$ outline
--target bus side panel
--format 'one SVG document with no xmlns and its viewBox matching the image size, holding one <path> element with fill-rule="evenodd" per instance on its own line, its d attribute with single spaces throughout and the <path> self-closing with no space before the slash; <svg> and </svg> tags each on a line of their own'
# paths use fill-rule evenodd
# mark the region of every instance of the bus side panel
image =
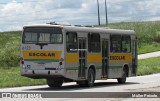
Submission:
<svg viewBox="0 0 160 101">
<path fill-rule="evenodd" d="M 63 31 L 64 39 L 63 37 L 64 41 L 64 52 L 65 56 L 64 54 L 65 59 L 64 74 L 65 74 L 64 77 L 69 79 L 76 80 L 78 79 L 78 75 L 79 63 L 79 56 L 78 52 L 76 53 L 67 53 L 66 46 L 66 34 L 68 31 L 64 29 Z"/>
<path fill-rule="evenodd" d="M 67 53 L 66 56 L 65 61 L 66 59 L 65 64 L 65 77 L 70 79 L 77 80 L 78 78 L 79 63 L 79 57 L 78 56 L 80 55 L 76 54 Z"/>
<path fill-rule="evenodd" d="M 97 53 L 91 54 L 88 53 L 87 58 L 87 66 L 89 70 L 89 67 L 93 66 L 95 69 L 95 75 L 96 75 L 95 79 L 97 80 L 101 79 L 102 71 L 102 57 L 101 53 Z"/>
<path fill-rule="evenodd" d="M 117 64 L 113 63 L 109 63 L 109 67 L 108 78 L 110 79 L 114 78 L 118 78 L 122 76 L 122 64 L 124 63 L 115 63 Z"/>
<path fill-rule="evenodd" d="M 119 54 L 115 53 L 117 54 L 113 53 L 108 57 L 110 57 L 109 64 L 109 73 L 108 78 L 118 78 L 122 77 L 123 68 L 126 64 L 128 67 L 128 74 L 130 75 L 131 70 L 132 58 L 132 54 L 130 53 L 122 53 L 124 54 L 120 53 Z"/>
</svg>

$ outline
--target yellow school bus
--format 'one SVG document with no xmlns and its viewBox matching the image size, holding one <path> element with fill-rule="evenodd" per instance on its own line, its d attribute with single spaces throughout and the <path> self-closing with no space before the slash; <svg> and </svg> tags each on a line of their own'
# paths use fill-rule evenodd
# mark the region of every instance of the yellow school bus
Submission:
<svg viewBox="0 0 160 101">
<path fill-rule="evenodd" d="M 61 87 L 64 82 L 76 82 L 80 86 L 86 86 L 90 87 L 94 86 L 95 80 L 106 79 L 117 79 L 118 83 L 125 83 L 127 77 L 136 76 L 137 72 L 137 46 L 136 35 L 133 30 L 125 30 L 105 28 L 88 27 L 78 26 L 55 25 L 53 24 L 46 24 L 42 25 L 36 25 L 24 26 L 23 30 L 21 50 L 21 61 L 20 59 L 21 75 L 23 76 L 35 79 L 46 79 L 49 87 Z"/>
</svg>

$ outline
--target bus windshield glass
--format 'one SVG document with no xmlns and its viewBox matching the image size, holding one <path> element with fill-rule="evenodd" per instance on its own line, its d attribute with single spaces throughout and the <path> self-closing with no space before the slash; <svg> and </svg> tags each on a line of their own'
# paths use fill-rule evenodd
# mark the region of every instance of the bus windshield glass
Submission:
<svg viewBox="0 0 160 101">
<path fill-rule="evenodd" d="M 54 44 L 62 44 L 63 39 L 62 30 L 61 28 L 53 28 L 49 27 L 51 28 L 46 27 L 48 28 L 41 27 L 37 28 L 33 27 L 33 28 L 31 27 L 26 28 L 24 29 L 23 38 L 22 42 L 25 44 L 35 44 L 39 43 Z"/>
</svg>

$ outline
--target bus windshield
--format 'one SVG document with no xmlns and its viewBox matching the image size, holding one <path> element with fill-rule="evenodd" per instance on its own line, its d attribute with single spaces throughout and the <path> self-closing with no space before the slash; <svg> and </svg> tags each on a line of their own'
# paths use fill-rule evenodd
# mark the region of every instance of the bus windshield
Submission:
<svg viewBox="0 0 160 101">
<path fill-rule="evenodd" d="M 25 28 L 23 34 L 22 42 L 25 44 L 35 44 L 39 43 L 54 44 L 62 44 L 63 39 L 62 30 L 61 28 L 50 28 L 52 27 L 48 28 L 48 27 L 46 28 L 42 27 L 36 28 L 38 27 L 34 28 L 36 27 L 31 28 L 33 27 L 27 27 L 29 28 Z"/>
</svg>

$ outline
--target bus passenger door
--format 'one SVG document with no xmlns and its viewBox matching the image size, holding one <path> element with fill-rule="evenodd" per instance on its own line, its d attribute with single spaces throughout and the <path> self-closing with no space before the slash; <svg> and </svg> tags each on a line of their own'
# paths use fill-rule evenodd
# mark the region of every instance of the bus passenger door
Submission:
<svg viewBox="0 0 160 101">
<path fill-rule="evenodd" d="M 138 55 L 137 50 L 137 40 L 132 40 L 132 76 L 136 76 L 137 74 L 137 53 Z"/>
<path fill-rule="evenodd" d="M 84 38 L 79 38 L 79 42 L 78 40 L 79 44 L 79 68 L 78 77 L 82 79 L 86 79 L 85 78 L 86 69 L 85 71 L 86 68 L 86 49 L 85 51 L 86 47 L 86 39 Z"/>
<path fill-rule="evenodd" d="M 108 49 L 109 45 L 108 44 L 108 40 L 104 39 L 102 39 L 102 77 L 104 78 L 108 77 L 108 73 L 109 59 L 108 61 L 109 57 L 109 54 Z"/>
</svg>

